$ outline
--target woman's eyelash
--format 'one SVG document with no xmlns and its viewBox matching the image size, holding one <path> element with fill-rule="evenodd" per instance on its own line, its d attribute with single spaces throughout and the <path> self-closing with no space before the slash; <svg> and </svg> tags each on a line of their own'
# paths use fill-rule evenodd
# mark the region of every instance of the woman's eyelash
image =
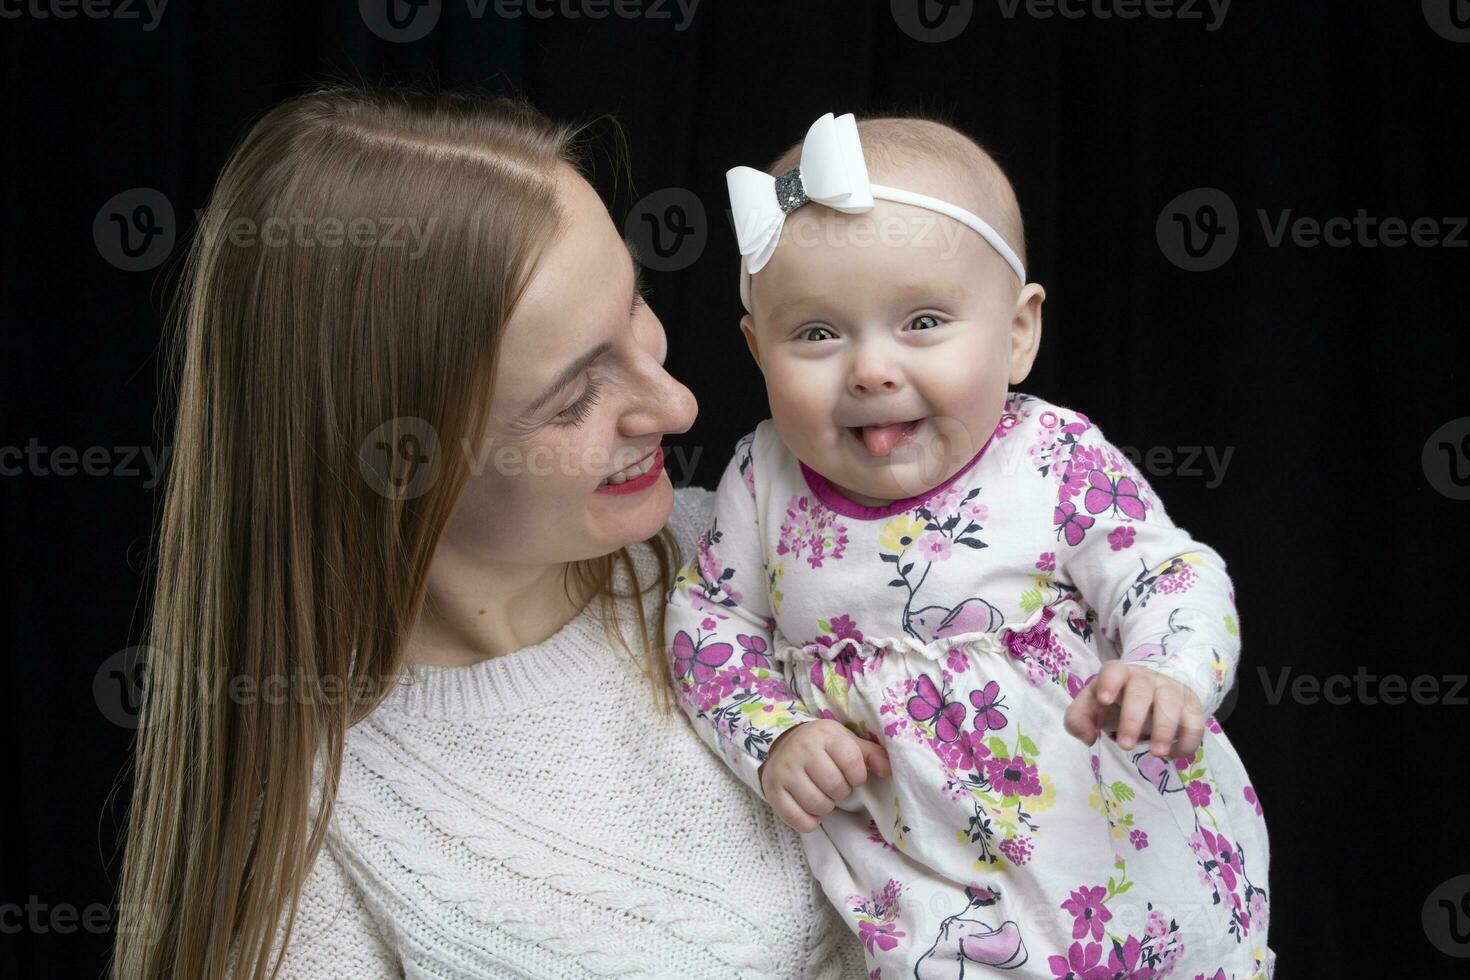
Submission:
<svg viewBox="0 0 1470 980">
<path fill-rule="evenodd" d="M 570 425 L 579 425 L 584 422 L 597 403 L 601 388 L 597 381 L 593 380 L 588 383 L 587 389 L 582 397 L 570 407 L 559 415 L 558 420 L 565 416 L 570 416 L 570 421 L 561 424 Z"/>
<path fill-rule="evenodd" d="M 641 270 L 638 273 L 635 277 L 632 301 L 630 308 L 630 315 L 635 314 L 640 306 L 645 305 L 648 294 L 648 287 L 643 278 Z"/>
</svg>

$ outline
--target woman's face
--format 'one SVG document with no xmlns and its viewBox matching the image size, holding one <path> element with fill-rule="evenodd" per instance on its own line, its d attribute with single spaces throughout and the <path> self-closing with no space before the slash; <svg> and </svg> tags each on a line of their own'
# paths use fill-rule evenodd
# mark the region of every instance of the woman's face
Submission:
<svg viewBox="0 0 1470 980">
<path fill-rule="evenodd" d="M 693 394 L 663 369 L 668 343 L 661 323 L 639 294 L 635 261 L 595 190 L 568 166 L 558 172 L 559 197 L 566 219 L 541 257 L 503 335 L 485 442 L 468 453 L 472 473 L 445 535 L 454 545 L 496 562 L 540 566 L 600 556 L 657 534 L 672 510 L 674 488 L 666 471 L 609 488 L 608 477 L 655 455 L 665 434 L 687 432 L 698 413 Z"/>
</svg>

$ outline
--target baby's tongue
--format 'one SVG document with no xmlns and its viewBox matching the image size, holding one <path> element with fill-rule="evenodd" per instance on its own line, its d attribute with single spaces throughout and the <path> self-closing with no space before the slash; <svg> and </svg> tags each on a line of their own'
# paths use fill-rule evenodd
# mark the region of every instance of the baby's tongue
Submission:
<svg viewBox="0 0 1470 980">
<path fill-rule="evenodd" d="M 898 440 L 909 428 L 912 423 L 897 423 L 893 424 L 863 427 L 861 431 L 863 441 L 869 453 L 880 458 L 889 455 L 894 445 Z"/>
</svg>

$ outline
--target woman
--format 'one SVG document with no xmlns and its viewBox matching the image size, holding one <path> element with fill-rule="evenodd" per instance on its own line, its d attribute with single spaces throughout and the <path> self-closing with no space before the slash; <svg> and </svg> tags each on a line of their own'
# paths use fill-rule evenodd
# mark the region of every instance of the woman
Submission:
<svg viewBox="0 0 1470 980">
<path fill-rule="evenodd" d="M 797 840 L 706 751 L 668 698 L 658 618 L 674 572 L 707 518 L 708 491 L 674 489 L 662 471 L 633 481 L 665 434 L 688 431 L 697 410 L 692 394 L 664 371 L 665 332 L 638 292 L 635 263 L 577 164 L 574 129 L 549 122 L 518 102 L 327 88 L 278 106 L 252 129 L 223 172 L 187 265 L 174 451 L 160 532 L 148 692 L 140 729 L 115 963 L 117 977 L 268 977 L 277 955 L 285 977 L 865 976 L 860 950 L 812 884 Z"/>
</svg>

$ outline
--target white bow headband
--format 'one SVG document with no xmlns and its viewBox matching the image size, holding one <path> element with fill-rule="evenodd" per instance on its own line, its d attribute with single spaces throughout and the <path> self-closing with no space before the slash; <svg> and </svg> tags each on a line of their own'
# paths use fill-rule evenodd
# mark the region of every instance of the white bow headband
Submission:
<svg viewBox="0 0 1470 980">
<path fill-rule="evenodd" d="M 799 166 L 776 178 L 752 167 L 734 167 L 726 175 L 742 266 L 740 293 L 745 309 L 750 312 L 750 278 L 770 260 L 778 243 L 786 215 L 811 200 L 844 213 L 864 213 L 872 209 L 877 198 L 920 207 L 953 218 L 980 234 L 1004 259 L 1024 285 L 1026 280 L 1024 267 L 1015 252 L 989 224 L 972 212 L 940 199 L 905 190 L 870 183 L 853 113 L 835 117 L 829 111 L 810 126 L 803 143 Z"/>
</svg>

